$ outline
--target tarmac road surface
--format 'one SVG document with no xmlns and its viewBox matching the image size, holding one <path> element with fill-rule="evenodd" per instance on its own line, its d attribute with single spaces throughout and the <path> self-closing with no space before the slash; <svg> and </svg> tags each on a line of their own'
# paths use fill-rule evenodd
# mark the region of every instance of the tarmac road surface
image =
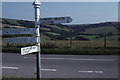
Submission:
<svg viewBox="0 0 120 80">
<path fill-rule="evenodd" d="M 41 58 L 42 59 L 41 62 L 42 62 L 41 67 L 42 65 L 41 72 L 42 78 L 117 78 L 118 76 L 118 56 L 112 56 L 94 55 L 42 55 Z M 3 76 L 21 77 L 30 78 L 36 77 L 36 56 L 35 54 L 31 54 L 23 56 L 20 55 L 20 53 L 3 53 L 3 62 L 2 66 L 3 72 Z"/>
</svg>

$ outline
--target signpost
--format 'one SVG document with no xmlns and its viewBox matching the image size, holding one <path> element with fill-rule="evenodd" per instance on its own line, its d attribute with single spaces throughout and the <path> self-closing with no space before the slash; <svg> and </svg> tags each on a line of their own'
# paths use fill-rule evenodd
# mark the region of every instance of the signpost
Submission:
<svg viewBox="0 0 120 80">
<path fill-rule="evenodd" d="M 35 20 L 36 34 L 36 46 L 38 46 L 38 53 L 36 55 L 36 68 L 37 76 L 37 80 L 40 80 L 41 76 L 41 69 L 40 71 L 41 67 L 41 56 L 40 53 L 41 55 L 40 48 L 40 39 L 39 41 L 40 35 L 40 30 L 39 32 L 40 28 L 40 25 L 39 27 L 40 21 L 39 23 L 40 19 L 40 8 L 39 10 L 40 6 L 40 2 L 37 0 L 36 0 L 33 2 L 35 13 Z"/>
<path fill-rule="evenodd" d="M 55 24 L 66 23 L 70 23 L 73 19 L 70 17 L 53 17 L 49 18 L 40 18 L 40 24 Z"/>
<path fill-rule="evenodd" d="M 30 54 L 28 53 L 38 52 L 36 55 L 36 59 L 37 75 L 37 80 L 40 80 L 41 78 L 41 69 L 40 71 L 41 67 L 41 59 L 40 55 L 41 57 L 40 52 L 41 54 L 40 47 L 40 26 L 38 25 L 43 24 L 55 24 L 66 23 L 70 23 L 73 19 L 69 17 L 60 17 L 44 18 L 40 18 L 40 8 L 39 10 L 40 6 L 40 2 L 37 0 L 35 0 L 33 3 L 35 11 L 35 28 L 31 28 L 15 29 L 3 30 L 1 35 L 11 35 L 26 34 L 35 34 L 35 37 L 23 37 L 7 38 L 3 38 L 3 42 L 6 43 L 36 43 L 36 45 L 34 46 L 32 46 L 21 48 L 21 55 Z"/>
<path fill-rule="evenodd" d="M 35 43 L 36 42 L 36 38 L 34 37 L 17 37 L 13 38 L 4 38 L 3 41 L 5 43 Z M 39 38 L 39 40 L 40 40 L 40 39 Z"/>
<path fill-rule="evenodd" d="M 23 28 L 21 29 L 14 29 L 2 30 L 2 35 L 10 35 L 23 34 L 35 34 L 36 29 L 34 28 Z"/>
<path fill-rule="evenodd" d="M 21 48 L 21 55 L 24 55 L 35 52 L 38 52 L 38 46 L 31 46 L 27 47 Z"/>
</svg>

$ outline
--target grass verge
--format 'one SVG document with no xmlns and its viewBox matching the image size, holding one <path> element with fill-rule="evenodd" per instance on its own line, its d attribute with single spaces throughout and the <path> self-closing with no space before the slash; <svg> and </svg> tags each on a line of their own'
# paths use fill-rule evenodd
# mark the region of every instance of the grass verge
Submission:
<svg viewBox="0 0 120 80">
<path fill-rule="evenodd" d="M 63 55 L 65 54 L 70 55 L 68 54 L 73 55 L 118 55 L 118 54 L 120 51 L 120 50 L 116 49 L 42 49 L 42 53 L 45 54 L 63 54 Z"/>
<path fill-rule="evenodd" d="M 118 54 L 120 51 L 120 49 L 116 48 L 105 48 L 107 49 L 101 48 L 95 48 L 97 49 L 91 48 L 78 49 L 66 48 L 67 49 L 63 48 L 65 49 L 56 48 L 50 49 L 42 48 L 41 51 L 42 54 L 59 54 L 66 55 L 64 54 L 71 55 L 118 55 Z M 2 51 L 5 52 L 16 53 L 20 53 L 21 49 L 20 51 L 20 48 L 16 48 L 12 47 L 13 48 L 3 48 Z"/>
<path fill-rule="evenodd" d="M 96 78 L 43 78 L 40 80 L 119 80 L 116 78 L 98 78 L 100 79 Z M 32 78 L 4 78 L 1 80 L 36 80 L 38 79 Z"/>
</svg>

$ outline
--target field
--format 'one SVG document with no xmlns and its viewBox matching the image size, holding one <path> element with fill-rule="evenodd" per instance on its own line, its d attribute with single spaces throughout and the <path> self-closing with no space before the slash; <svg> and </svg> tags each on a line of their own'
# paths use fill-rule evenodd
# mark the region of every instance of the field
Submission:
<svg viewBox="0 0 120 80">
<path fill-rule="evenodd" d="M 111 32 L 112 33 L 117 34 L 118 32 L 118 31 L 115 27 L 111 26 L 102 26 L 104 27 L 99 27 L 87 29 L 86 30 L 84 33 L 93 34 L 101 34 L 102 33 L 107 34 Z"/>
<path fill-rule="evenodd" d="M 80 49 L 88 48 L 92 49 L 99 48 L 104 48 L 104 41 L 101 40 L 97 41 L 86 41 L 72 40 L 72 44 L 70 40 L 45 40 L 47 41 L 42 41 L 41 44 L 42 48 L 47 48 L 45 49 L 50 48 L 48 49 L 52 48 L 50 49 L 57 48 L 62 49 L 67 48 L 78 49 L 82 48 Z M 109 40 L 108 42 L 107 40 L 106 47 L 109 48 L 120 48 L 119 44 L 120 42 L 115 40 Z M 21 46 L 25 47 L 23 46 L 36 45 L 34 44 L 27 44 L 23 43 L 25 44 L 20 43 L 18 44 L 14 43 L 10 44 L 9 42 L 9 47 L 13 47 L 11 46 L 17 47 Z M 8 47 L 8 45 L 7 44 L 3 44 L 3 47 Z"/>
<path fill-rule="evenodd" d="M 119 38 L 118 35 L 119 32 L 117 31 L 119 30 L 118 25 L 119 22 L 106 22 L 102 23 L 88 24 L 81 25 L 83 24 L 73 25 L 55 24 L 44 25 L 40 25 L 41 41 L 41 48 L 42 54 L 78 54 L 76 55 L 84 54 L 89 55 L 94 54 L 98 55 L 113 54 L 118 54 L 118 53 L 120 50 L 120 48 L 118 38 Z M 3 19 L 2 23 L 3 23 L 2 27 L 3 31 L 4 29 L 21 28 L 33 28 L 34 26 L 34 21 L 29 21 L 10 19 Z M 20 44 L 2 44 L 2 50 L 5 52 L 20 52 L 20 48 L 34 45 L 36 44 L 22 44 L 18 43 Z M 34 35 L 15 35 L 11 36 L 7 35 L 4 35 L 3 38 L 12 37 L 25 37 L 36 36 Z M 105 35 L 106 37 L 106 43 L 105 40 Z M 87 35 L 88 34 L 93 34 L 91 35 Z M 86 35 L 82 35 L 82 34 L 86 34 Z M 73 40 L 70 39 L 72 38 Z"/>
<path fill-rule="evenodd" d="M 72 49 L 76 49 L 77 47 L 77 49 L 84 48 L 104 48 L 104 41 L 83 41 L 73 40 L 71 45 L 70 46 L 70 41 L 66 40 L 65 42 L 65 40 L 63 41 L 57 40 L 59 41 L 54 40 L 56 41 L 50 41 L 46 43 L 43 43 L 43 45 L 48 44 L 54 46 L 52 47 L 63 48 L 67 48 L 72 47 Z M 111 47 L 115 48 L 119 47 L 118 42 L 119 41 L 107 41 L 107 47 Z"/>
<path fill-rule="evenodd" d="M 72 42 L 69 40 L 45 40 L 47 41 L 43 41 L 42 40 L 41 45 L 42 54 L 74 54 L 81 55 L 79 54 L 85 55 L 83 54 L 88 55 L 94 54 L 97 55 L 97 54 L 99 55 L 114 54 L 112 55 L 117 54 L 118 54 L 120 48 L 119 44 L 120 42 L 115 40 L 107 41 L 106 46 L 105 48 L 104 46 L 104 42 L 103 40 L 95 41 L 85 41 L 73 40 Z M 11 44 L 7 45 L 9 44 L 4 44 L 3 47 L 3 51 L 14 52 L 20 52 L 20 48 L 23 47 L 34 45 L 36 44 Z"/>
</svg>

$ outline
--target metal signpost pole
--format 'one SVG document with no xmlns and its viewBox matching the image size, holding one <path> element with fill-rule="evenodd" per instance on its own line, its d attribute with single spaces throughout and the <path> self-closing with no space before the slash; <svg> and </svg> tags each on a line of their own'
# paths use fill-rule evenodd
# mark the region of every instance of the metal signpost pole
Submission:
<svg viewBox="0 0 120 80">
<path fill-rule="evenodd" d="M 36 62 L 37 66 L 36 64 L 37 68 L 37 80 L 40 80 L 41 76 L 41 69 L 40 71 L 41 67 L 41 60 L 40 56 L 41 58 L 40 53 L 40 30 L 39 32 L 40 28 L 39 24 L 40 26 L 40 20 L 39 22 L 40 18 L 39 20 L 40 16 L 40 8 L 39 10 L 40 6 L 40 2 L 37 0 L 35 0 L 33 3 L 35 11 L 35 21 L 36 35 L 37 40 L 36 44 L 38 47 L 38 53 L 36 55 L 36 60 L 37 64 Z"/>
</svg>

